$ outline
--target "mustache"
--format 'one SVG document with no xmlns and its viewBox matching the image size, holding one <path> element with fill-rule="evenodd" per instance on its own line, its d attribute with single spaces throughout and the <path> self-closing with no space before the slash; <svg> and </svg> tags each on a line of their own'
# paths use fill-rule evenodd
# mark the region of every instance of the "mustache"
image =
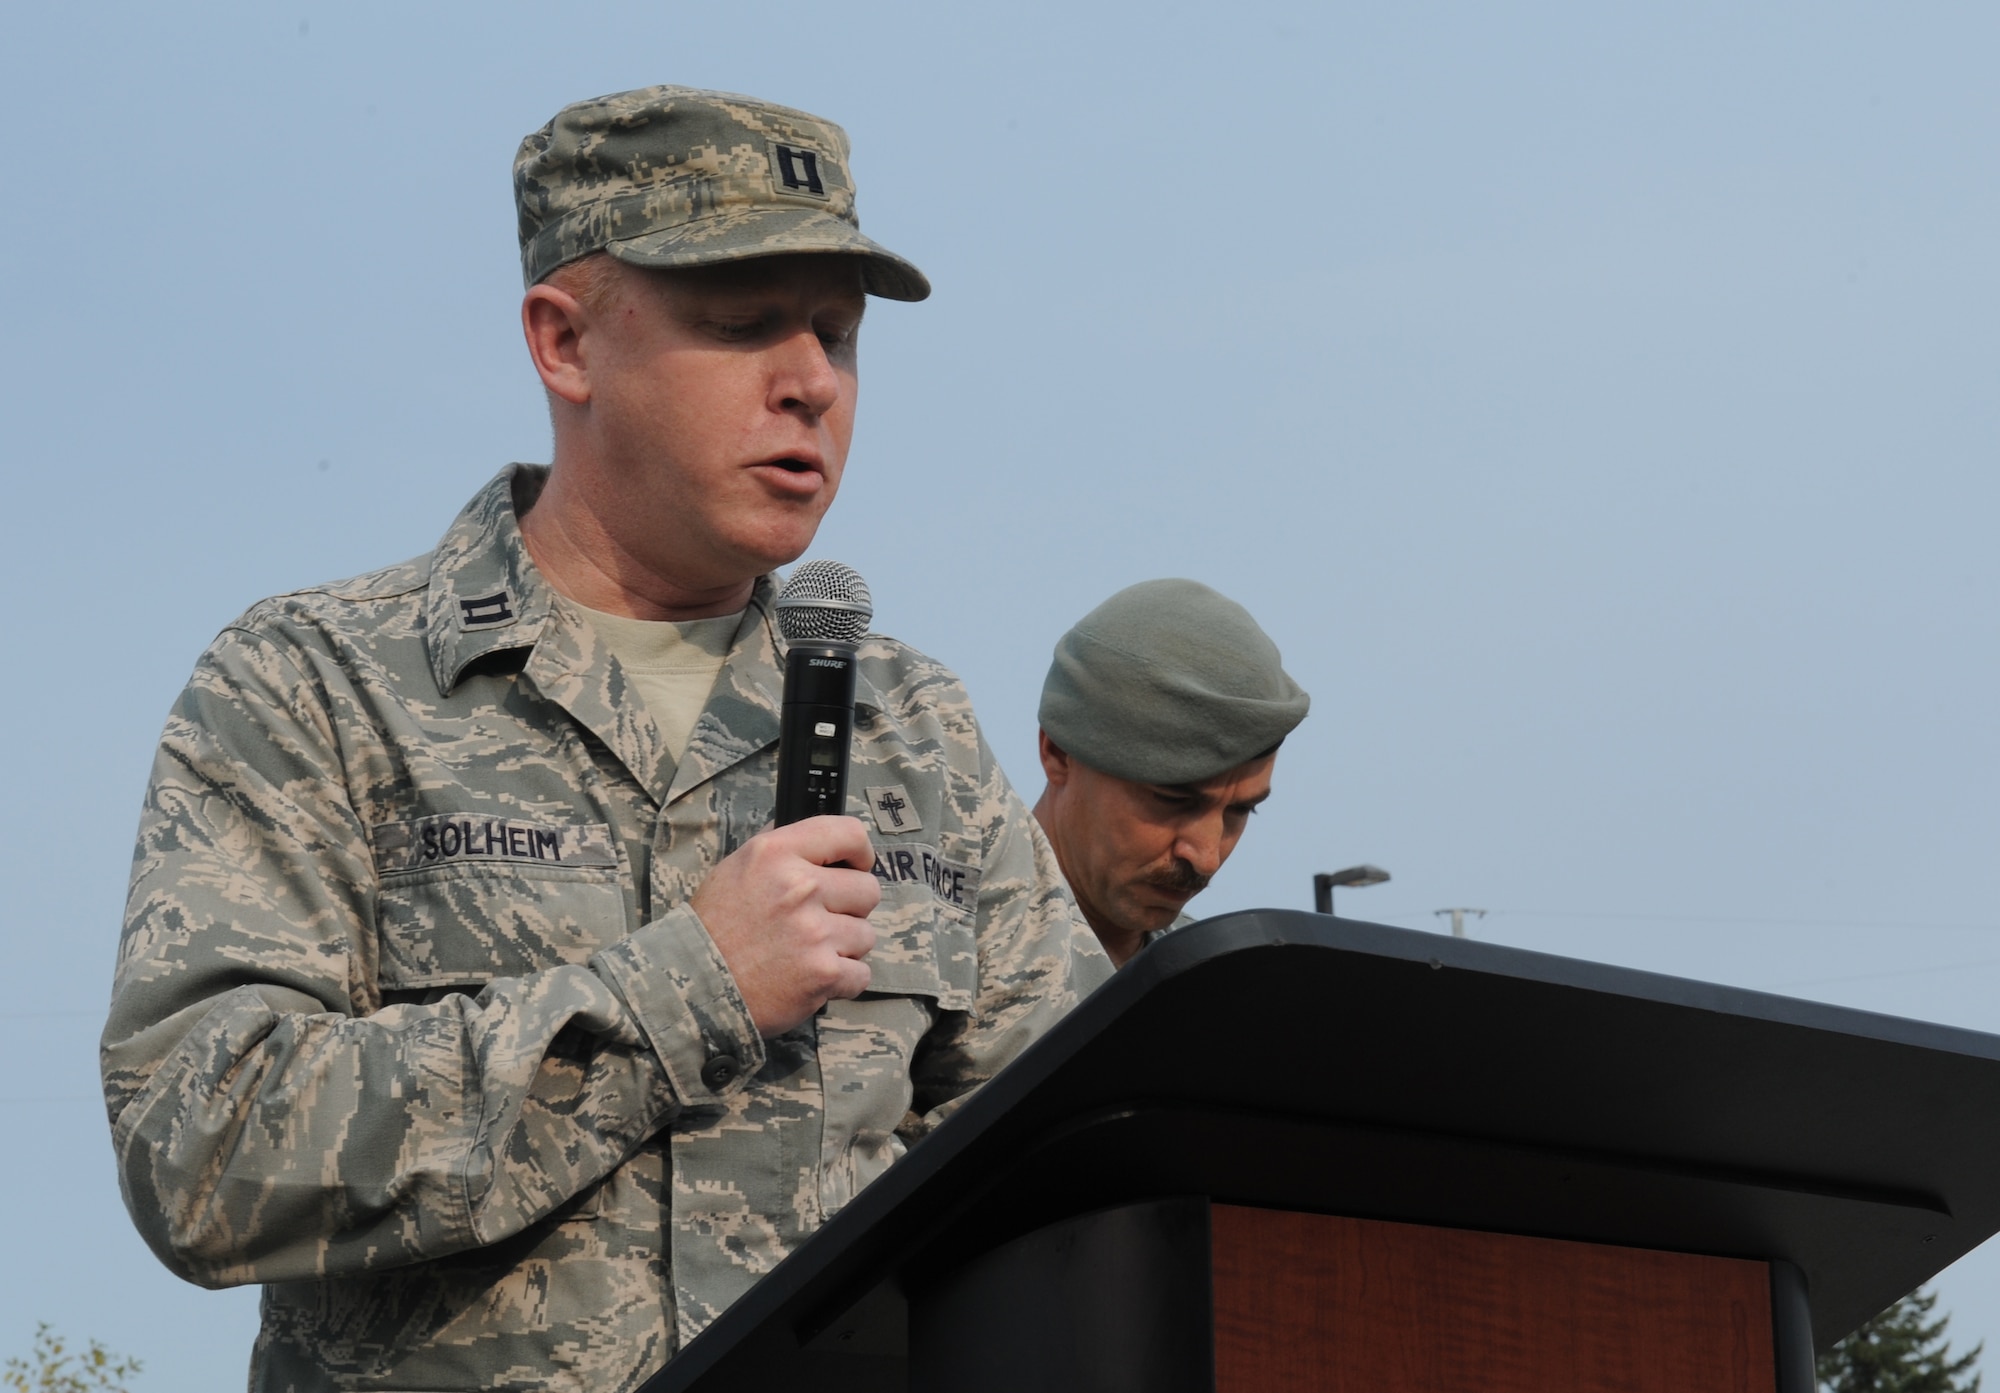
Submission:
<svg viewBox="0 0 2000 1393">
<path fill-rule="evenodd" d="M 1148 874 L 1145 878 L 1145 883 L 1162 892 L 1183 896 L 1191 896 L 1205 889 L 1210 883 L 1211 877 L 1199 872 L 1187 861 L 1176 858 L 1168 868 Z"/>
</svg>

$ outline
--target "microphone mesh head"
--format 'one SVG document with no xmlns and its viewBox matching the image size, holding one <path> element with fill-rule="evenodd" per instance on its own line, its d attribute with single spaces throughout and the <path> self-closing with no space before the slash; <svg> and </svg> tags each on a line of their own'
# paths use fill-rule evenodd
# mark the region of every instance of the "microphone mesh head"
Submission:
<svg viewBox="0 0 2000 1393">
<path fill-rule="evenodd" d="M 776 603 L 776 618 L 780 629 L 789 642 L 858 642 L 865 633 L 872 617 L 872 598 L 866 582 L 852 568 L 837 562 L 815 559 L 797 567 L 785 583 Z"/>
</svg>

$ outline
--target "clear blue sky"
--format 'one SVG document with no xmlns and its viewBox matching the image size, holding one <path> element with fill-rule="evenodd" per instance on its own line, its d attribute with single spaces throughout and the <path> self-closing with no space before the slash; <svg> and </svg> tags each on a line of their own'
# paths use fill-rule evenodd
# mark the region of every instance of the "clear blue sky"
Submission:
<svg viewBox="0 0 2000 1393">
<path fill-rule="evenodd" d="M 147 1359 L 144 1393 L 237 1387 L 254 1323 L 254 1297 L 182 1287 L 143 1251 L 120 1210 L 93 1064 L 138 800 L 159 723 L 199 649 L 256 597 L 420 553 L 502 462 L 547 457 L 547 423 L 520 345 L 508 165 L 516 141 L 569 99 L 663 80 L 749 91 L 838 118 L 854 135 L 864 226 L 931 273 L 933 301 L 870 311 L 857 450 L 820 547 L 869 577 L 882 625 L 962 670 L 1005 764 L 1032 798 L 1034 701 L 1055 635 L 1116 586 L 1164 573 L 1207 580 L 1260 615 L 1316 705 L 1280 759 L 1278 793 L 1200 909 L 1309 904 L 1310 873 L 1368 859 L 1396 878 L 1343 899 L 1351 914 L 1425 928 L 1441 906 L 1482 906 L 1481 938 L 2000 1030 L 2000 905 L 1996 905 L 1996 384 L 2000 11 L 1971 4 L 1291 4 L 409 5 L 16 6 L 0 57 L 9 196 L 0 211 L 9 282 L 0 364 L 8 490 L 0 521 L 16 677 L 5 689 L 7 971 L 0 983 L 8 1146 L 0 1149 L 0 1353 L 24 1350 L 38 1318 Z M 1960 1343 L 2000 1339 L 2000 1254 L 1980 1252 L 1942 1281 Z"/>
</svg>

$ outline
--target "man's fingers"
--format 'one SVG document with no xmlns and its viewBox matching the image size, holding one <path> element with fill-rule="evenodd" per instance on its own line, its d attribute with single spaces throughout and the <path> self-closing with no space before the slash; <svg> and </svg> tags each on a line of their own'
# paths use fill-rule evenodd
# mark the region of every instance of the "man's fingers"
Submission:
<svg viewBox="0 0 2000 1393">
<path fill-rule="evenodd" d="M 827 942 L 837 955 L 844 959 L 858 960 L 872 951 L 877 939 L 875 931 L 866 918 L 846 916 L 830 916 Z"/>
<path fill-rule="evenodd" d="M 874 852 L 865 827 L 858 819 L 841 815 L 823 815 L 802 820 L 765 834 L 782 840 L 785 849 L 805 860 L 824 866 L 846 865 L 860 871 L 869 871 L 873 864 Z"/>
<path fill-rule="evenodd" d="M 865 960 L 843 959 L 843 968 L 837 986 L 828 993 L 827 999 L 853 999 L 868 989 L 872 980 L 872 972 Z"/>
<path fill-rule="evenodd" d="M 881 899 L 881 886 L 879 880 L 869 872 L 838 867 L 821 871 L 820 903 L 829 913 L 852 916 L 864 919 L 878 907 Z"/>
</svg>

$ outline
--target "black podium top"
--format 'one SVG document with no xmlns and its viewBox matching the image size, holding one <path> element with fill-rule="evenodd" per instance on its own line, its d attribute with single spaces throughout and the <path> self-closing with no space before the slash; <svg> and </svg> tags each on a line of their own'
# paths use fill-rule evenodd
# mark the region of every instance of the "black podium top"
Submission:
<svg viewBox="0 0 2000 1393">
<path fill-rule="evenodd" d="M 1049 1222 L 1114 1203 L 1202 1193 L 1219 1201 L 1794 1263 L 1806 1274 L 1816 1340 L 1824 1347 L 2000 1229 L 2000 1037 L 1470 941 L 1297 912 L 1256 910 L 1202 922 L 1155 942 L 830 1222 L 645 1385 L 644 1393 L 810 1387 L 828 1392 L 901 1388 L 903 1290 L 941 1267 Z"/>
</svg>

